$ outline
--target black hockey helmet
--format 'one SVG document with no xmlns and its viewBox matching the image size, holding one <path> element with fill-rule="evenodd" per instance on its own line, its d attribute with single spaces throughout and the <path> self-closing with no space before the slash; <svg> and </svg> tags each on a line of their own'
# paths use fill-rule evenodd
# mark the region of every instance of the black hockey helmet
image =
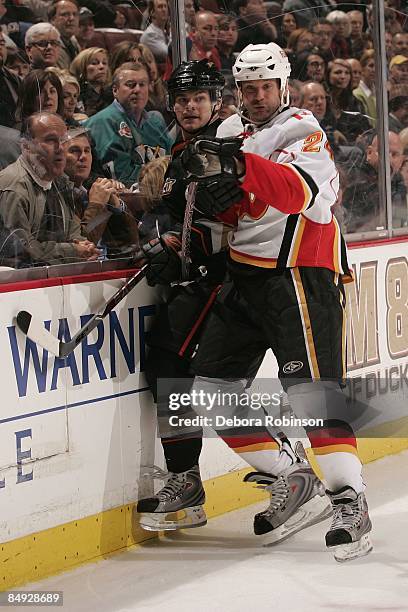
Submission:
<svg viewBox="0 0 408 612">
<path fill-rule="evenodd" d="M 224 76 L 217 69 L 213 63 L 206 59 L 182 62 L 178 67 L 174 69 L 167 82 L 168 100 L 168 107 L 171 111 L 174 105 L 176 94 L 183 91 L 200 90 L 208 91 L 213 102 L 221 99 L 221 95 L 225 82 Z"/>
</svg>

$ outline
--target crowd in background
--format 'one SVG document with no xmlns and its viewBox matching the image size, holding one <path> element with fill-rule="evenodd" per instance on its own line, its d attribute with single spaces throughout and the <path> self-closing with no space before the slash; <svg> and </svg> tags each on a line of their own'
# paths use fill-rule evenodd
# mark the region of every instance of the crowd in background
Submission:
<svg viewBox="0 0 408 612">
<path fill-rule="evenodd" d="M 172 70 L 169 6 L 166 0 L 148 0 L 148 4 L 134 0 L 0 0 L 0 264 L 15 267 L 41 265 L 126 256 L 139 247 L 138 224 L 149 199 L 149 165 L 159 158 L 168 159 L 178 129 L 167 107 L 165 82 Z M 237 112 L 238 102 L 231 69 L 238 52 L 251 43 L 276 42 L 287 52 L 292 68 L 290 83 L 291 106 L 312 111 L 326 132 L 339 171 L 341 190 L 333 209 L 344 233 L 377 231 L 386 227 L 385 207 L 379 198 L 375 60 L 373 45 L 373 8 L 363 0 L 352 4 L 325 0 L 236 0 L 232 3 L 225 0 L 185 0 L 188 59 L 209 58 L 226 77 L 221 118 Z M 391 190 L 393 203 L 393 229 L 408 227 L 408 21 L 405 0 L 387 0 L 385 10 Z"/>
</svg>

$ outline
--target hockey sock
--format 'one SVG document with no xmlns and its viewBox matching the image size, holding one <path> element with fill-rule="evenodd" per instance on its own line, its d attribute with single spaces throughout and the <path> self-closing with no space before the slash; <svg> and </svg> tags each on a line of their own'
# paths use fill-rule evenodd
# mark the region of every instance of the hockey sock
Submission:
<svg viewBox="0 0 408 612">
<path fill-rule="evenodd" d="M 346 452 L 334 452 L 324 455 L 315 455 L 318 464 L 322 472 L 326 488 L 330 491 L 334 492 L 345 486 L 350 486 L 358 493 L 363 492 L 364 488 L 362 477 L 362 465 L 360 459 L 354 454 Z"/>
<path fill-rule="evenodd" d="M 331 491 L 335 491 L 345 486 L 350 486 L 358 493 L 362 492 L 364 488 L 362 477 L 362 465 L 358 455 L 356 438 L 351 427 L 344 422 L 340 421 L 325 422 L 325 427 L 308 431 L 308 435 L 314 455 L 323 474 L 326 486 Z"/>
<path fill-rule="evenodd" d="M 161 439 L 167 467 L 169 472 L 180 473 L 188 470 L 198 464 L 202 446 L 202 437 L 195 437 L 193 438 L 177 439 L 171 438 Z"/>
</svg>

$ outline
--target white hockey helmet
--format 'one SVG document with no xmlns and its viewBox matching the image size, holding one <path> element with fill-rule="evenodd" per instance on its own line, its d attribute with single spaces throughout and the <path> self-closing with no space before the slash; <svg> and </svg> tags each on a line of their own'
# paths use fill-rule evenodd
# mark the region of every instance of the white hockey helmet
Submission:
<svg viewBox="0 0 408 612">
<path fill-rule="evenodd" d="M 253 80 L 280 79 L 281 104 L 279 110 L 289 104 L 288 85 L 288 81 L 291 71 L 291 67 L 286 53 L 276 43 L 269 43 L 267 44 L 250 44 L 244 48 L 238 56 L 232 70 L 237 85 L 242 82 Z"/>
</svg>

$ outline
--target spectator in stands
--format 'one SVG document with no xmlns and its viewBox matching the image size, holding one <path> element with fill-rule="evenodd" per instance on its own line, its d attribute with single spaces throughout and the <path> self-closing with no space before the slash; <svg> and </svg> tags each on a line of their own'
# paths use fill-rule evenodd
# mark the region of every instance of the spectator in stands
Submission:
<svg viewBox="0 0 408 612">
<path fill-rule="evenodd" d="M 105 49 L 96 47 L 90 47 L 82 51 L 76 56 L 71 65 L 70 70 L 80 84 L 80 99 L 83 104 L 84 111 L 88 117 L 92 116 L 107 106 L 112 102 L 112 97 L 110 85 L 111 81 L 111 77 L 108 54 Z"/>
<path fill-rule="evenodd" d="M 40 111 L 57 114 L 63 117 L 64 102 L 61 81 L 55 73 L 47 70 L 37 69 L 32 71 L 22 80 L 16 114 L 16 127 L 24 132 L 27 119 L 33 114 Z"/>
<path fill-rule="evenodd" d="M 218 50 L 216 46 L 218 37 L 218 24 L 216 15 L 210 11 L 200 11 L 196 13 L 195 26 L 190 33 L 186 40 L 187 56 L 188 60 L 194 60 L 207 59 L 213 63 L 219 71 L 221 68 L 221 62 Z M 173 69 L 171 54 L 171 47 L 169 47 L 166 63 L 164 76 L 164 80 L 168 79 Z"/>
<path fill-rule="evenodd" d="M 22 47 L 24 43 L 24 36 L 25 32 L 31 25 L 31 14 L 21 6 L 17 7 L 13 1 L 7 0 L 0 0 L 0 30 L 10 38 L 15 45 Z"/>
<path fill-rule="evenodd" d="M 169 153 L 172 141 L 168 133 L 162 115 L 156 111 L 146 112 L 145 108 L 149 98 L 149 77 L 147 69 L 140 64 L 125 63 L 115 71 L 113 79 L 113 89 L 114 101 L 111 105 L 90 118 L 86 124 L 89 128 L 96 146 L 96 150 L 101 161 L 110 164 L 113 168 L 115 178 L 128 186 L 137 181 L 138 175 L 143 164 L 154 158 Z"/>
<path fill-rule="evenodd" d="M 84 49 L 93 46 L 92 41 L 95 31 L 94 15 L 86 6 L 82 6 L 79 11 L 79 23 L 78 32 L 76 36 L 81 49 Z"/>
<path fill-rule="evenodd" d="M 326 71 L 326 64 L 323 58 L 317 53 L 306 51 L 298 54 L 297 59 L 292 72 L 293 76 L 301 81 L 315 81 L 321 83 L 325 81 Z"/>
<path fill-rule="evenodd" d="M 332 124 L 333 118 L 328 112 L 327 105 L 327 94 L 322 84 L 310 82 L 302 85 L 301 92 L 302 98 L 301 103 L 301 107 L 311 111 L 315 116 L 325 131 L 336 162 L 343 178 L 346 179 L 359 168 L 362 162 L 362 152 L 357 146 L 349 145 L 344 135 L 336 127 L 335 120 Z"/>
<path fill-rule="evenodd" d="M 62 45 L 60 49 L 59 57 L 57 62 L 57 66 L 64 69 L 68 69 L 75 56 L 81 51 L 80 46 L 76 36 L 79 30 L 79 9 L 76 0 L 55 0 L 51 5 L 48 12 L 48 17 L 50 22 L 60 33 Z"/>
<path fill-rule="evenodd" d="M 307 51 L 312 51 L 314 45 L 313 38 L 313 34 L 308 30 L 304 28 L 299 28 L 292 32 L 289 37 L 288 42 L 288 54 L 292 64 L 292 62 L 296 61 L 298 54 Z"/>
<path fill-rule="evenodd" d="M 358 87 L 353 90 L 353 94 L 362 106 L 363 112 L 370 118 L 369 120 L 372 127 L 375 127 L 376 123 L 376 102 L 375 79 L 375 53 L 373 49 L 371 49 L 364 52 L 360 59 L 361 69 L 361 79 Z"/>
<path fill-rule="evenodd" d="M 219 112 L 219 116 L 222 121 L 226 119 L 230 116 L 237 113 L 239 104 L 238 101 L 235 88 L 224 87 L 222 94 L 222 105 Z"/>
<path fill-rule="evenodd" d="M 296 14 L 290 13 L 284 13 L 281 17 L 278 27 L 278 37 L 276 41 L 278 45 L 283 48 L 287 48 L 290 34 L 300 27 L 298 23 Z"/>
<path fill-rule="evenodd" d="M 21 140 L 20 132 L 18 130 L 0 125 L 0 140 L 1 144 L 0 151 L 0 170 L 2 170 L 10 164 L 17 160 L 21 152 L 20 142 Z"/>
<path fill-rule="evenodd" d="M 334 34 L 334 29 L 331 23 L 325 19 L 320 20 L 311 24 L 311 30 L 313 34 L 313 40 L 314 46 L 319 53 L 327 62 L 332 60 L 334 56 L 332 49 L 332 45 Z"/>
<path fill-rule="evenodd" d="M 301 83 L 299 80 L 291 78 L 293 79 L 289 79 L 288 84 L 290 98 L 290 102 L 291 106 L 297 107 L 301 107 Z"/>
<path fill-rule="evenodd" d="M 147 67 L 149 76 L 149 100 L 146 110 L 157 110 L 162 113 L 167 123 L 172 120 L 173 116 L 167 109 L 167 91 L 163 83 L 163 79 L 160 75 L 158 67 L 153 54 L 147 46 L 139 43 L 138 47 L 141 58 L 141 63 Z"/>
<path fill-rule="evenodd" d="M 50 24 L 45 22 L 35 24 L 28 29 L 25 36 L 25 49 L 32 68 L 43 68 L 57 66 L 59 56 L 62 44 L 61 38 L 57 29 Z"/>
<path fill-rule="evenodd" d="M 346 12 L 335 10 L 329 13 L 326 18 L 333 26 L 333 31 L 334 33 L 331 46 L 333 57 L 347 59 L 350 54 L 350 50 L 348 40 L 351 29 Z"/>
<path fill-rule="evenodd" d="M 68 205 L 62 194 L 69 193 L 70 186 L 65 183 L 66 189 L 62 188 L 62 177 L 66 163 L 65 144 L 67 137 L 67 130 L 62 118 L 54 114 L 41 112 L 31 116 L 27 122 L 27 128 L 22 144 L 22 152 L 17 161 L 6 168 L 0 173 L 0 216 L 6 229 L 16 234 L 33 260 L 38 263 L 47 264 L 97 259 L 100 253 L 94 244 L 81 236 L 79 222 L 74 213 L 73 207 Z"/>
<path fill-rule="evenodd" d="M 224 14 L 219 16 L 218 17 L 218 29 L 219 27 L 217 46 L 221 62 L 221 69 L 232 72 L 232 67 L 235 61 L 234 49 L 238 38 L 238 26 L 234 15 Z"/>
<path fill-rule="evenodd" d="M 332 10 L 333 6 L 330 0 L 285 0 L 283 4 L 283 11 L 288 13 L 293 12 L 296 14 L 299 27 L 306 28 L 314 21 L 318 19 L 323 19 Z"/>
<path fill-rule="evenodd" d="M 267 8 L 264 0 L 235 0 L 234 7 L 235 13 L 239 16 L 237 21 L 239 34 L 235 49 L 236 52 L 240 51 L 251 43 L 261 44 L 276 41 L 278 34 L 275 27 L 268 18 L 267 13 Z"/>
<path fill-rule="evenodd" d="M 65 71 L 59 71 L 58 76 L 61 82 L 63 93 L 64 108 L 63 109 L 63 117 L 68 127 L 75 127 L 79 126 L 79 123 L 74 116 L 76 112 L 80 94 L 80 85 L 76 78 L 70 73 L 64 70 Z"/>
<path fill-rule="evenodd" d="M 301 85 L 301 107 L 311 111 L 320 123 L 325 118 L 327 106 L 326 92 L 324 88 L 320 83 L 308 82 Z"/>
<path fill-rule="evenodd" d="M 7 56 L 7 51 L 5 39 L 3 34 L 0 30 L 0 124 L 7 127 L 14 127 L 15 123 L 15 114 L 18 98 L 18 94 L 20 82 L 20 78 L 6 67 L 5 64 Z"/>
<path fill-rule="evenodd" d="M 195 21 L 196 11 L 195 9 L 194 0 L 185 0 L 184 4 L 185 12 L 185 20 L 186 30 L 187 34 L 188 34 L 192 31 L 195 26 Z"/>
<path fill-rule="evenodd" d="M 21 49 L 7 49 L 7 56 L 5 65 L 10 72 L 12 72 L 18 76 L 18 77 L 23 78 L 27 75 L 30 69 L 29 62 L 28 58 L 25 52 Z"/>
<path fill-rule="evenodd" d="M 385 31 L 384 35 L 386 52 L 386 58 L 388 63 L 389 63 L 394 54 L 393 49 L 393 36 L 391 32 L 389 32 Z"/>
<path fill-rule="evenodd" d="M 401 166 L 400 170 L 400 174 L 404 184 L 407 193 L 406 200 L 406 211 L 405 211 L 408 218 L 408 158 L 404 155 L 404 160 Z M 402 206 L 401 204 L 401 208 L 402 210 Z"/>
<path fill-rule="evenodd" d="M 329 107 L 326 115 L 326 119 L 333 129 L 342 133 L 345 138 L 344 144 L 353 145 L 357 136 L 370 128 L 368 120 L 363 116 L 363 109 L 357 99 L 353 96 L 351 86 L 351 69 L 346 60 L 340 59 L 336 59 L 328 64 L 327 87 L 329 98 Z"/>
<path fill-rule="evenodd" d="M 116 45 L 111 56 L 111 72 L 114 73 L 124 62 L 141 63 L 147 67 L 149 75 L 149 101 L 145 110 L 158 110 L 164 115 L 167 121 L 166 94 L 166 90 L 162 80 L 155 60 L 153 54 L 147 46 L 137 43 L 124 41 Z"/>
<path fill-rule="evenodd" d="M 66 150 L 66 161 L 65 172 L 74 185 L 74 199 L 76 213 L 81 221 L 82 227 L 82 234 L 94 243 L 108 250 L 108 256 L 117 255 L 131 248 L 135 249 L 138 243 L 138 233 L 136 221 L 120 198 L 120 192 L 125 191 L 125 187 L 122 183 L 104 178 L 99 178 L 95 180 L 89 190 L 83 185 L 90 178 L 92 163 L 92 152 L 91 143 L 85 129 L 82 133 L 69 139 Z"/>
<path fill-rule="evenodd" d="M 408 96 L 396 96 L 390 100 L 388 105 L 389 115 L 389 130 L 399 134 L 403 129 L 408 127 Z"/>
<path fill-rule="evenodd" d="M 403 147 L 403 151 L 404 157 L 408 159 L 408 128 L 404 128 L 399 134 L 400 139 Z"/>
<path fill-rule="evenodd" d="M 360 61 L 354 58 L 350 58 L 346 60 L 351 69 L 352 76 L 351 81 L 351 86 L 353 90 L 357 88 L 359 85 L 361 80 L 362 72 L 362 67 Z"/>
<path fill-rule="evenodd" d="M 385 208 L 379 199 L 378 178 L 378 166 L 379 162 L 377 137 L 374 132 L 372 142 L 367 146 L 365 163 L 361 167 L 358 177 L 349 185 L 344 194 L 343 205 L 348 214 L 347 227 L 348 232 L 359 232 L 373 230 L 379 228 L 383 229 L 386 225 Z M 394 228 L 406 227 L 408 225 L 407 218 L 406 189 L 400 173 L 400 169 L 404 159 L 402 144 L 398 134 L 389 131 L 389 145 L 392 203 L 393 210 L 392 223 Z"/>
<path fill-rule="evenodd" d="M 123 64 L 126 62 L 137 63 L 143 62 L 142 56 L 142 52 L 140 48 L 140 44 L 135 42 L 127 41 L 123 41 L 115 45 L 110 55 L 110 66 L 112 74 Z"/>
<path fill-rule="evenodd" d="M 167 57 L 169 40 L 169 13 L 167 0 L 149 0 L 148 9 L 149 13 L 150 23 L 140 38 L 140 42 L 148 46 L 152 52 L 157 62 L 164 63 Z"/>
<path fill-rule="evenodd" d="M 125 9 L 126 7 L 117 6 L 116 9 L 116 13 L 114 21 L 114 27 L 118 29 L 122 29 L 126 28 L 127 18 L 126 10 Z"/>
<path fill-rule="evenodd" d="M 359 58 L 363 52 L 364 46 L 364 37 L 363 33 L 364 23 L 364 16 L 362 12 L 358 10 L 353 10 L 346 13 L 350 26 L 350 34 L 349 38 L 350 56 L 353 57 Z"/>
<path fill-rule="evenodd" d="M 389 66 L 389 81 L 391 86 L 398 85 L 404 85 L 408 83 L 408 56 L 398 55 L 392 56 Z"/>
<path fill-rule="evenodd" d="M 190 60 L 198 60 L 207 58 L 214 63 L 217 69 L 221 69 L 221 62 L 217 48 L 218 34 L 218 25 L 216 15 L 210 11 L 201 11 L 196 14 L 195 27 L 190 35 L 192 43 L 188 56 Z"/>
<path fill-rule="evenodd" d="M 393 55 L 400 55 L 408 57 L 408 32 L 398 32 L 393 35 L 392 44 Z"/>
</svg>

